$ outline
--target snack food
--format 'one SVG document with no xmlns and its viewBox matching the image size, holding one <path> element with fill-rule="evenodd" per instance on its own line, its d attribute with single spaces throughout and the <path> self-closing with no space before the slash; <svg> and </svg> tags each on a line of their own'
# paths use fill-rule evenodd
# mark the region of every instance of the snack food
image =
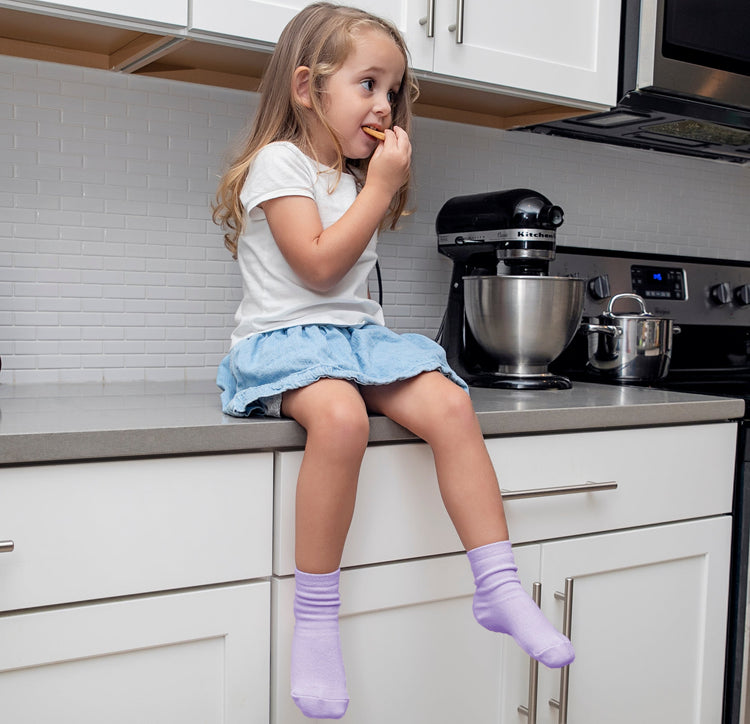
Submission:
<svg viewBox="0 0 750 724">
<path fill-rule="evenodd" d="M 385 139 L 385 135 L 384 132 L 380 131 L 368 126 L 362 126 L 362 130 L 371 136 L 381 141 Z"/>
</svg>

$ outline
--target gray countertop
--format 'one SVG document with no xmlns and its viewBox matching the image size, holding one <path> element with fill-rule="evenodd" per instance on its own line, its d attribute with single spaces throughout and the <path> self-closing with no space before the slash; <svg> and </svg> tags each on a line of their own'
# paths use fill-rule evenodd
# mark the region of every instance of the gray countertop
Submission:
<svg viewBox="0 0 750 724">
<path fill-rule="evenodd" d="M 238 419 L 221 414 L 218 391 L 213 381 L 184 382 L 137 382 L 100 385 L 64 384 L 0 385 L 0 464 L 11 464 L 104 458 L 298 448 L 304 446 L 304 432 L 293 420 L 264 418 Z M 741 418 L 745 409 L 743 400 L 662 391 L 645 388 L 576 383 L 571 390 L 520 391 L 473 389 L 471 394 L 485 435 L 538 433 L 706 422 Z M 413 440 L 414 436 L 383 416 L 371 418 L 371 443 Z"/>
</svg>

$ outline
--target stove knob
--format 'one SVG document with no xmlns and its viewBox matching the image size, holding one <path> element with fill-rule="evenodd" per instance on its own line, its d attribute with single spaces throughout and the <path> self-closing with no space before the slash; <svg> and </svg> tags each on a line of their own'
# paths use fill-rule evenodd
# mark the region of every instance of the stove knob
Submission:
<svg viewBox="0 0 750 724">
<path fill-rule="evenodd" d="M 713 302 L 719 305 L 723 305 L 729 303 L 732 298 L 731 286 L 725 282 L 713 286 L 710 290 L 710 297 Z"/>
<path fill-rule="evenodd" d="M 741 306 L 745 306 L 750 305 L 750 283 L 745 283 L 735 288 L 734 293 L 737 304 Z"/>
<path fill-rule="evenodd" d="M 599 300 L 605 299 L 611 295 L 608 275 L 597 276 L 590 279 L 587 286 L 590 294 L 594 299 Z"/>
</svg>

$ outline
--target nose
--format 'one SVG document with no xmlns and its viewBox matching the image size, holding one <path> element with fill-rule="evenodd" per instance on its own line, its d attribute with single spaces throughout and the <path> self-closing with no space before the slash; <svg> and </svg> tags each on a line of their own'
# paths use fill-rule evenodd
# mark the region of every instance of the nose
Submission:
<svg viewBox="0 0 750 724">
<path fill-rule="evenodd" d="M 391 114 L 392 106 L 390 99 L 390 92 L 384 92 L 382 93 L 378 93 L 376 98 L 374 111 L 380 115 L 386 116 Z"/>
</svg>

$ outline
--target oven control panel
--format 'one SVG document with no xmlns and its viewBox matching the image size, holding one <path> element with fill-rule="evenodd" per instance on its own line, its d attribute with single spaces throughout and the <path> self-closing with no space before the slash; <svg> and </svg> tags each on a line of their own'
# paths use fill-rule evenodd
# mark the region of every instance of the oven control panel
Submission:
<svg viewBox="0 0 750 724">
<path fill-rule="evenodd" d="M 631 253 L 558 246 L 555 259 L 549 264 L 550 275 L 578 277 L 587 281 L 587 291 L 584 304 L 584 316 L 598 316 L 605 311 L 612 295 L 623 293 L 635 293 L 643 298 L 647 311 L 656 316 L 668 317 L 682 324 L 750 326 L 750 262 L 711 260 L 704 261 L 695 258 Z"/>
<path fill-rule="evenodd" d="M 671 300 L 685 300 L 687 296 L 686 274 L 683 268 L 634 264 L 631 267 L 631 279 L 632 291 L 646 300 L 650 299 Z"/>
</svg>

